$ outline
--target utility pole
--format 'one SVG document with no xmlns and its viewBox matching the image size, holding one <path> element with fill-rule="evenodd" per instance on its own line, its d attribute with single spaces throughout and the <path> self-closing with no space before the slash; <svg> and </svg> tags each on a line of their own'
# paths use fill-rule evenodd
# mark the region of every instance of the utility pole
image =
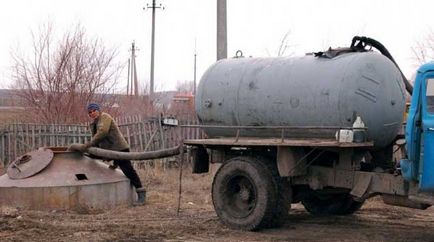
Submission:
<svg viewBox="0 0 434 242">
<path fill-rule="evenodd" d="M 137 96 L 139 95 L 138 90 L 139 90 L 138 85 L 138 81 L 136 68 L 136 64 L 135 58 L 136 56 L 134 51 L 139 50 L 135 48 L 135 43 L 133 40 L 132 45 L 130 50 L 131 52 L 131 56 L 129 60 L 128 61 L 128 78 L 127 91 L 127 95 L 133 95 Z"/>
<path fill-rule="evenodd" d="M 132 70 L 133 79 L 132 77 L 133 82 L 130 84 L 133 85 L 134 83 L 134 95 L 137 96 L 139 95 L 138 81 L 137 74 L 136 64 L 135 57 L 136 57 L 135 53 L 136 49 L 135 47 L 135 43 L 133 41 L 132 46 L 132 64 L 133 72 Z"/>
<path fill-rule="evenodd" d="M 217 0 L 217 60 L 223 59 L 227 58 L 227 19 L 226 0 Z"/>
<path fill-rule="evenodd" d="M 128 70 L 127 85 L 127 96 L 131 95 L 130 94 L 130 73 L 131 59 L 128 59 Z"/>
<path fill-rule="evenodd" d="M 150 97 L 151 101 L 153 100 L 154 96 L 154 60 L 155 36 L 155 10 L 158 9 L 163 9 L 164 11 L 164 8 L 160 3 L 157 7 L 156 2 L 156 0 L 152 0 L 152 5 L 147 4 L 146 8 L 143 9 L 149 8 L 147 9 L 151 8 L 152 10 L 152 22 L 151 49 L 151 61 L 150 80 Z"/>
<path fill-rule="evenodd" d="M 193 90 L 193 94 L 195 97 L 196 93 L 196 69 L 197 71 L 196 67 L 197 59 L 196 42 L 196 38 L 195 40 L 195 44 L 194 57 L 194 74 L 193 85 L 194 85 Z"/>
</svg>

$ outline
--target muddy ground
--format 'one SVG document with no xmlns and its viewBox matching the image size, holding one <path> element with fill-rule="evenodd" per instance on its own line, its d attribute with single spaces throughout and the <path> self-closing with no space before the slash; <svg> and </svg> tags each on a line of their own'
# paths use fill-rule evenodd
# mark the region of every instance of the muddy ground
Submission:
<svg viewBox="0 0 434 242">
<path fill-rule="evenodd" d="M 315 217 L 306 212 L 300 204 L 293 205 L 289 218 L 282 228 L 264 230 L 257 232 L 248 232 L 232 230 L 225 227 L 220 223 L 213 209 L 210 194 L 210 186 L 213 175 L 192 175 L 185 169 L 183 179 L 183 188 L 180 214 L 177 214 L 178 180 L 178 170 L 174 169 L 167 170 L 147 168 L 139 172 L 148 189 L 148 197 L 146 205 L 138 207 L 122 207 L 101 213 L 87 214 L 79 214 L 74 212 L 60 211 L 39 212 L 35 211 L 22 211 L 9 207 L 2 207 L 0 211 L 0 241 L 413 241 L 434 241 L 434 207 L 423 211 L 385 205 L 377 198 L 369 200 L 357 214 L 349 216 Z"/>
</svg>

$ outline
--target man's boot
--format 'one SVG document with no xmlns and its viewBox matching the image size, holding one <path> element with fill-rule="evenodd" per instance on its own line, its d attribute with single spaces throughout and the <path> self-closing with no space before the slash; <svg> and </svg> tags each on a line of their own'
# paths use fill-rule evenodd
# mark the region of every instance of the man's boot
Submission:
<svg viewBox="0 0 434 242">
<path fill-rule="evenodd" d="M 137 201 L 133 204 L 136 206 L 143 205 L 145 202 L 146 196 L 146 192 L 145 188 L 141 187 L 143 188 L 138 188 L 136 189 L 137 195 Z"/>
</svg>

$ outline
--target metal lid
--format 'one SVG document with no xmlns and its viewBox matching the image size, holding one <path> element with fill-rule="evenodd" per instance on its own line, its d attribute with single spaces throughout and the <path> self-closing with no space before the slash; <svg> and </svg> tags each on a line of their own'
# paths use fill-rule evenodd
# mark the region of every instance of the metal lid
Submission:
<svg viewBox="0 0 434 242">
<path fill-rule="evenodd" d="M 42 170 L 49 165 L 52 160 L 54 155 L 52 151 L 48 149 L 41 149 L 32 151 L 24 155 L 19 157 L 8 165 L 7 173 L 10 179 L 22 179 L 30 177 L 36 174 Z"/>
</svg>

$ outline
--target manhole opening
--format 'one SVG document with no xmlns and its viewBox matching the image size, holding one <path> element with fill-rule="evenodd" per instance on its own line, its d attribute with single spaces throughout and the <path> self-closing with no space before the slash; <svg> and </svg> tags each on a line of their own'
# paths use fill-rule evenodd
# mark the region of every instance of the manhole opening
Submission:
<svg viewBox="0 0 434 242">
<path fill-rule="evenodd" d="M 87 176 L 84 174 L 75 174 L 76 178 L 79 180 L 88 180 Z"/>
</svg>

